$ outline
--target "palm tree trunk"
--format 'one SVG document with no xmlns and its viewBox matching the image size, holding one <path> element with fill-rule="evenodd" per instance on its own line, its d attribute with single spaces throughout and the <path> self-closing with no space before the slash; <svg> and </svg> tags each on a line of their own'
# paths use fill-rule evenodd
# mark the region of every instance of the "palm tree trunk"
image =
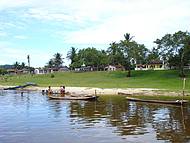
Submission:
<svg viewBox="0 0 190 143">
<path fill-rule="evenodd" d="M 131 77 L 131 70 L 129 68 L 128 71 L 127 77 Z"/>
<path fill-rule="evenodd" d="M 180 77 L 185 77 L 184 68 L 184 52 L 182 51 L 180 62 L 180 67 L 179 65 L 180 70 L 179 68 L 180 72 Z"/>
<path fill-rule="evenodd" d="M 129 65 L 128 70 L 128 72 L 127 77 L 131 77 L 131 65 Z"/>
</svg>

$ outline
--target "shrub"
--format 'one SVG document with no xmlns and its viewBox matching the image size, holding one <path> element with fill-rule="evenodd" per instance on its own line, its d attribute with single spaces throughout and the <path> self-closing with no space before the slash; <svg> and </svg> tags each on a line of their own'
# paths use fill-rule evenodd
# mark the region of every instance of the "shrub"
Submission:
<svg viewBox="0 0 190 143">
<path fill-rule="evenodd" d="M 52 73 L 50 77 L 53 78 L 56 76 L 53 74 Z"/>
</svg>

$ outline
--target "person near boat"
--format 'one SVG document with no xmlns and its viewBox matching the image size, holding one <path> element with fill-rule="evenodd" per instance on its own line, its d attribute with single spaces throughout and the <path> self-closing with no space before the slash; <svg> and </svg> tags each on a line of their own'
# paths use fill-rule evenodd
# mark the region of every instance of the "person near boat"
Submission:
<svg viewBox="0 0 190 143">
<path fill-rule="evenodd" d="M 60 92 L 61 96 L 64 96 L 65 94 L 65 86 L 60 86 Z"/>
<path fill-rule="evenodd" d="M 52 94 L 53 92 L 51 88 L 51 86 L 49 86 L 47 92 L 48 90 L 48 94 Z"/>
</svg>

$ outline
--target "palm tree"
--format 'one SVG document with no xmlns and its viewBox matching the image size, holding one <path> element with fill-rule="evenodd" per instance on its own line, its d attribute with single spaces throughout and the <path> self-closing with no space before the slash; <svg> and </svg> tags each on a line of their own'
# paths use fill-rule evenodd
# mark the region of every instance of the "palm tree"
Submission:
<svg viewBox="0 0 190 143">
<path fill-rule="evenodd" d="M 67 58 L 71 60 L 71 64 L 72 64 L 76 61 L 75 60 L 77 53 L 76 54 L 77 50 L 77 49 L 73 47 L 72 46 L 70 50 L 67 54 Z"/>
<path fill-rule="evenodd" d="M 55 55 L 54 53 L 54 60 L 53 58 L 54 64 L 57 69 L 61 67 L 63 63 L 63 59 L 61 54 L 60 53 L 56 53 Z"/>
<path fill-rule="evenodd" d="M 22 69 L 26 67 L 24 61 L 23 63 L 22 61 L 21 66 Z"/>
<path fill-rule="evenodd" d="M 130 41 L 134 38 L 134 36 L 130 36 L 130 33 L 126 33 L 125 35 L 124 33 L 125 40 Z"/>
<path fill-rule="evenodd" d="M 17 70 L 21 67 L 20 66 L 19 62 L 16 61 L 13 65 L 16 70 Z"/>
<path fill-rule="evenodd" d="M 47 67 L 49 68 L 53 68 L 54 67 L 54 63 L 53 59 L 49 59 L 51 60 L 47 63 Z"/>
<path fill-rule="evenodd" d="M 110 45 L 110 47 L 108 49 L 110 64 L 114 65 L 121 64 L 122 64 L 122 63 L 124 56 L 122 50 L 119 45 L 118 43 L 114 42 L 113 41 Z"/>
<path fill-rule="evenodd" d="M 132 40 L 134 36 L 132 36 L 128 33 L 127 33 L 123 35 L 125 36 L 124 37 L 125 39 L 120 41 L 120 45 L 124 51 L 125 55 L 125 59 L 127 60 L 126 65 L 127 70 L 128 68 L 128 73 L 127 77 L 131 77 L 131 65 L 132 55 L 134 43 Z"/>
</svg>

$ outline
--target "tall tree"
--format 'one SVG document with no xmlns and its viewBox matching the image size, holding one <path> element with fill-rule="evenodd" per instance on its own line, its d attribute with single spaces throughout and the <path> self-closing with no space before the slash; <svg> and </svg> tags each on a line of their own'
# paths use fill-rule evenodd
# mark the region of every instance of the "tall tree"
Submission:
<svg viewBox="0 0 190 143">
<path fill-rule="evenodd" d="M 83 61 L 83 63 L 87 66 L 98 67 L 100 62 L 100 60 L 98 56 L 99 54 L 98 50 L 96 50 L 96 49 L 92 47 L 91 49 L 90 47 L 79 51 L 79 54 L 78 52 L 81 61 Z"/>
<path fill-rule="evenodd" d="M 16 70 L 20 69 L 20 63 L 16 61 L 13 65 Z"/>
<path fill-rule="evenodd" d="M 128 33 L 127 33 L 125 34 L 124 35 L 124 40 L 121 40 L 119 46 L 123 49 L 125 62 L 124 63 L 125 66 L 128 71 L 128 75 L 126 76 L 130 77 L 131 75 L 131 69 L 134 69 L 136 64 L 138 63 L 141 64 L 145 63 L 145 59 L 147 58 L 147 54 L 148 50 L 143 44 L 138 44 L 136 41 L 132 40 L 134 36 L 132 36 Z"/>
<path fill-rule="evenodd" d="M 104 50 L 100 51 L 95 48 L 91 47 L 93 48 L 87 47 L 89 48 L 81 49 L 77 52 L 79 53 L 72 52 L 70 52 L 74 50 L 71 49 L 68 53 L 68 58 L 74 57 L 73 60 L 74 61 L 70 64 L 70 68 L 72 69 L 81 67 L 83 64 L 87 66 L 90 66 L 94 68 L 95 70 L 95 67 L 98 71 L 99 69 L 103 70 L 104 68 L 108 63 L 107 53 Z M 71 53 L 75 53 L 76 54 L 71 54 Z M 75 55 L 76 56 L 71 56 L 71 55 Z"/>
<path fill-rule="evenodd" d="M 99 55 L 100 65 L 100 69 L 103 70 L 104 70 L 107 65 L 108 65 L 109 61 L 108 55 L 105 50 L 101 50 L 100 52 L 99 50 Z"/>
<path fill-rule="evenodd" d="M 55 67 L 56 68 L 60 68 L 61 67 L 63 63 L 63 59 L 61 54 L 60 53 L 56 53 L 55 55 L 54 53 L 54 59 L 53 59 Z"/>
<path fill-rule="evenodd" d="M 133 37 L 133 35 L 132 37 L 129 33 L 125 33 L 127 34 L 124 34 L 124 38 L 126 39 L 120 41 L 120 45 L 124 51 L 125 61 L 125 66 L 128 71 L 128 75 L 126 76 L 131 77 L 131 68 L 132 62 L 131 62 L 133 59 L 132 53 L 135 46 L 135 42 L 132 41 Z"/>
<path fill-rule="evenodd" d="M 21 65 L 20 65 L 22 69 L 26 67 L 25 63 L 23 62 L 22 61 Z"/>
<path fill-rule="evenodd" d="M 49 68 L 53 68 L 54 66 L 54 60 L 52 59 L 51 58 L 47 64 L 48 69 Z"/>
<path fill-rule="evenodd" d="M 73 64 L 75 61 L 77 54 L 77 49 L 73 47 L 72 46 L 70 50 L 67 54 L 67 58 L 71 60 L 71 64 Z"/>
<path fill-rule="evenodd" d="M 146 62 L 149 63 L 153 60 L 155 61 L 160 60 L 160 58 L 159 53 L 157 48 L 153 47 L 152 49 L 148 51 L 148 55 L 146 59 Z"/>
<path fill-rule="evenodd" d="M 163 37 L 161 39 L 157 39 L 155 42 L 157 45 L 157 47 L 161 56 L 169 62 L 174 62 L 175 60 L 175 64 L 179 67 L 179 74 L 181 77 L 185 77 L 184 68 L 185 65 L 188 64 L 189 59 L 190 47 L 190 34 L 189 32 L 185 32 L 179 31 L 173 34 L 167 34 Z"/>
<path fill-rule="evenodd" d="M 53 55 L 54 57 L 48 61 L 47 66 L 45 67 L 53 68 L 57 68 L 58 69 L 62 66 L 63 62 L 63 59 L 61 54 L 59 53 L 57 53 Z"/>
<path fill-rule="evenodd" d="M 110 45 L 110 46 L 107 51 L 108 53 L 109 64 L 116 65 L 122 64 L 124 60 L 124 55 L 122 50 L 118 43 L 114 42 L 113 41 Z"/>
</svg>

